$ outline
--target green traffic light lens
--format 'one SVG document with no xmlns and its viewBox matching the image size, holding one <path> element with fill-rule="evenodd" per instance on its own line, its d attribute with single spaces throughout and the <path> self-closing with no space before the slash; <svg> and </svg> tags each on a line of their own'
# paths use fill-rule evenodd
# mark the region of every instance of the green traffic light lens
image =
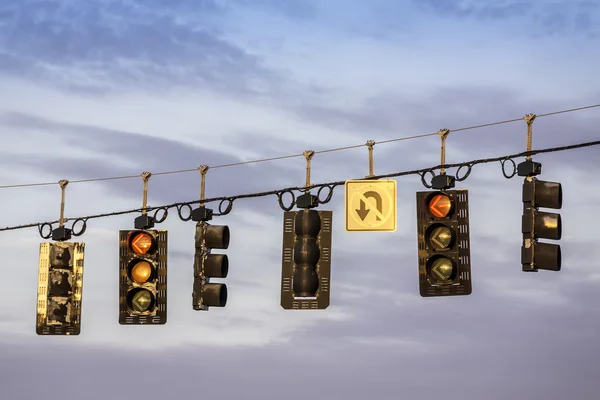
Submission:
<svg viewBox="0 0 600 400">
<path fill-rule="evenodd" d="M 444 225 L 438 225 L 436 226 L 432 226 L 432 228 L 428 238 L 431 245 L 436 251 L 446 250 L 452 247 L 454 240 L 454 235 L 453 230 L 448 227 Z"/>
<path fill-rule="evenodd" d="M 130 291 L 128 295 L 128 305 L 134 312 L 141 313 L 149 311 L 154 308 L 155 302 L 155 298 L 153 294 L 147 289 L 138 288 Z"/>
<path fill-rule="evenodd" d="M 432 257 L 429 261 L 427 265 L 427 273 L 432 284 L 442 285 L 451 284 L 456 278 L 457 274 L 457 270 L 456 266 L 452 260 L 446 257 L 439 256 L 441 257 Z"/>
<path fill-rule="evenodd" d="M 456 234 L 455 230 L 443 224 L 432 224 L 426 229 L 425 233 L 425 237 L 427 244 L 433 251 L 440 252 L 446 251 L 451 249 L 455 246 Z"/>
</svg>

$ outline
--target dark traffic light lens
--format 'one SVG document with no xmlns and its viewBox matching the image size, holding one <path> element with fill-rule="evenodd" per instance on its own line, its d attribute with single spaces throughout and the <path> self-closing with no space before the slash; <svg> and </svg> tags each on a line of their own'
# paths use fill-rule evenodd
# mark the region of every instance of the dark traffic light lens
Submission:
<svg viewBox="0 0 600 400">
<path fill-rule="evenodd" d="M 51 297 L 48 301 L 47 318 L 50 325 L 62 324 L 70 322 L 69 312 L 69 308 L 71 307 L 70 301 L 62 299 L 59 300 Z"/>
<path fill-rule="evenodd" d="M 457 270 L 455 265 L 451 259 L 444 257 L 434 257 L 429 260 L 427 267 L 427 271 L 432 284 L 448 284 L 453 282 L 457 274 Z"/>
<path fill-rule="evenodd" d="M 64 270 L 55 269 L 50 271 L 50 275 L 48 293 L 51 296 L 68 296 L 73 292 L 72 285 L 72 277 L 70 271 Z"/>
<path fill-rule="evenodd" d="M 155 241 L 153 237 L 147 233 L 143 232 L 133 232 L 128 239 L 128 243 L 131 250 L 138 254 L 143 255 L 148 254 L 153 252 L 155 247 Z"/>
<path fill-rule="evenodd" d="M 450 249 L 454 244 L 455 235 L 454 231 L 450 228 L 444 225 L 436 224 L 429 227 L 426 232 L 428 244 L 436 251 L 442 251 Z"/>
<path fill-rule="evenodd" d="M 439 194 L 434 196 L 429 200 L 428 205 L 428 209 L 431 215 L 437 218 L 445 218 L 449 214 L 452 209 L 452 202 L 450 198 L 446 195 L 442 194 Z"/>
<path fill-rule="evenodd" d="M 129 274 L 132 280 L 138 283 L 145 283 L 152 279 L 151 278 L 153 274 L 153 267 L 149 262 L 145 261 L 138 260 L 134 260 L 130 267 Z"/>
<path fill-rule="evenodd" d="M 131 309 L 135 312 L 139 312 L 139 313 L 151 310 L 154 306 L 155 302 L 155 298 L 153 294 L 149 290 L 145 289 L 141 289 L 137 288 L 130 291 L 128 295 L 128 302 Z"/>
</svg>

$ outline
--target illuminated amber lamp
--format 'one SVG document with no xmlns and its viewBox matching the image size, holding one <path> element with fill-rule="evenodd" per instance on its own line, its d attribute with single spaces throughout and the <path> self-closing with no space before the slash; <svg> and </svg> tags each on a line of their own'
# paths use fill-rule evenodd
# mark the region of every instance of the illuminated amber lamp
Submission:
<svg viewBox="0 0 600 400">
<path fill-rule="evenodd" d="M 132 280 L 138 283 L 145 283 L 152 279 L 151 278 L 153 273 L 153 267 L 149 262 L 141 260 L 135 260 L 130 267 L 129 272 L 130 276 Z"/>
</svg>

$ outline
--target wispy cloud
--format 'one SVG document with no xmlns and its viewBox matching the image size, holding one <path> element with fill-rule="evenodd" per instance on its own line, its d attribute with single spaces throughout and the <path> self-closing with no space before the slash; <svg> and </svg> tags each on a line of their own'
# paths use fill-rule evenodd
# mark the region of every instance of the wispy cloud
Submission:
<svg viewBox="0 0 600 400">
<path fill-rule="evenodd" d="M 214 23 L 215 14 L 218 10 L 211 1 L 203 1 L 193 6 L 186 2 L 164 4 L 129 1 L 108 1 L 79 4 L 64 1 L 34 2 L 26 6 L 15 3 L 3 6 L 0 27 L 0 64 L 2 72 L 37 79 L 78 90 L 103 92 L 107 89 L 134 87 L 154 90 L 193 85 L 200 90 L 207 89 L 230 92 L 240 95 L 275 88 L 281 78 L 278 73 L 263 67 L 259 58 L 224 40 Z"/>
<path fill-rule="evenodd" d="M 555 1 L 533 0 L 524 1 L 506 0 L 485 0 L 481 1 L 473 0 L 420 0 L 413 3 L 419 7 L 435 13 L 446 18 L 450 17 L 462 19 L 469 19 L 483 21 L 496 21 L 517 20 L 527 25 L 523 32 L 537 36 L 546 35 L 554 36 L 575 34 L 590 37 L 597 37 L 600 32 L 597 27 L 597 22 L 600 16 L 600 8 L 597 2 L 589 1 Z"/>
</svg>

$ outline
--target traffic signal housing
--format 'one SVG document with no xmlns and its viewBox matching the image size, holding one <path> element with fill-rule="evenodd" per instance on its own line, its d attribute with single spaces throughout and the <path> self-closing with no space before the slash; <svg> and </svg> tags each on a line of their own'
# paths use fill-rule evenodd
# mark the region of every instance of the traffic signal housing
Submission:
<svg viewBox="0 0 600 400">
<path fill-rule="evenodd" d="M 417 219 L 418 241 L 419 283 L 421 297 L 470 295 L 472 290 L 471 277 L 469 223 L 468 208 L 468 192 L 465 188 L 458 190 L 450 190 L 417 192 Z"/>
<path fill-rule="evenodd" d="M 197 223 L 195 239 L 196 245 L 194 268 L 194 281 L 192 299 L 194 310 L 202 310 L 206 311 L 211 307 L 225 307 L 227 302 L 227 288 L 225 284 L 215 283 L 210 282 L 210 278 L 226 278 L 228 274 L 228 256 L 224 254 L 213 254 L 212 249 L 228 249 L 230 238 L 230 234 L 229 227 L 225 225 L 212 225 L 202 221 Z"/>
<path fill-rule="evenodd" d="M 561 183 L 541 181 L 532 176 L 524 179 L 522 200 L 523 204 L 522 230 L 523 240 L 521 256 L 522 268 L 523 272 L 536 272 L 540 269 L 552 271 L 561 271 L 561 245 L 539 242 L 538 239 L 560 240 L 562 235 L 561 214 L 539 211 L 539 208 L 562 209 L 562 188 Z"/>
<path fill-rule="evenodd" d="M 156 325 L 165 324 L 167 317 L 167 230 L 121 230 L 119 233 L 120 243 L 119 311 L 119 324 L 124 325 L 141 325 L 145 324 Z"/>
<path fill-rule="evenodd" d="M 57 242 L 55 243 L 40 243 L 40 249 L 38 283 L 36 331 L 38 335 L 76 335 L 80 334 L 82 292 L 83 282 L 84 256 L 85 242 Z"/>
<path fill-rule="evenodd" d="M 284 309 L 326 309 L 330 303 L 331 246 L 332 238 L 332 211 L 319 211 L 308 209 L 284 212 L 282 264 L 281 305 Z"/>
</svg>

